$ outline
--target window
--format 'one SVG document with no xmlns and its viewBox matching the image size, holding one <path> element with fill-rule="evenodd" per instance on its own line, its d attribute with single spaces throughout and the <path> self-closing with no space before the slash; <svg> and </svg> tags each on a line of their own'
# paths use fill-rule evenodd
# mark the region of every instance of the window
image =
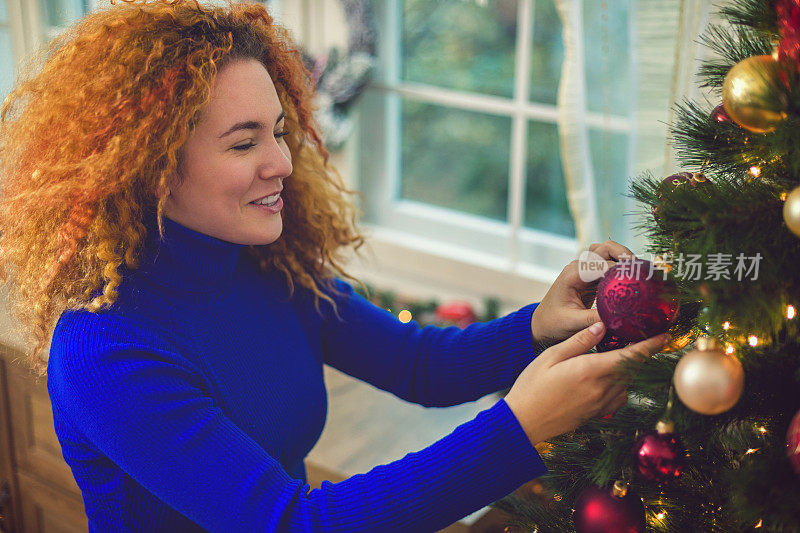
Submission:
<svg viewBox="0 0 800 533">
<path fill-rule="evenodd" d="M 14 48 L 12 44 L 12 34 L 7 0 L 0 0 L 0 100 L 4 99 L 6 95 L 10 92 L 15 76 L 15 59 Z"/>
<path fill-rule="evenodd" d="M 99 7 L 106 7 L 110 5 L 108 0 L 0 0 L 0 101 L 8 94 L 16 77 L 16 64 L 24 57 L 54 38 L 68 26 L 88 13 Z M 226 0 L 200 0 L 205 4 L 227 5 Z M 267 0 L 266 5 L 271 8 L 280 6 L 281 0 Z"/>
<path fill-rule="evenodd" d="M 541 276 L 542 271 L 557 272 L 576 256 L 575 224 L 569 208 L 558 134 L 557 92 L 564 53 L 560 20 L 553 0 L 381 0 L 373 3 L 380 21 L 381 69 L 378 82 L 366 93 L 360 108 L 360 187 L 366 193 L 365 213 L 377 236 L 411 247 L 511 273 Z M 582 1 L 583 60 L 587 91 L 585 115 L 599 202 L 621 206 L 630 166 L 632 78 L 630 3 L 626 0 L 611 2 Z M 619 216 L 620 227 L 629 222 Z"/>
<path fill-rule="evenodd" d="M 40 0 L 41 18 L 41 26 L 45 40 L 50 40 L 59 34 L 64 28 L 83 16 L 93 8 L 94 0 Z"/>
<path fill-rule="evenodd" d="M 23 58 L 54 37 L 67 26 L 88 12 L 95 4 L 97 0 L 0 0 L 0 99 L 5 98 L 10 91 L 16 79 L 18 65 Z"/>
</svg>

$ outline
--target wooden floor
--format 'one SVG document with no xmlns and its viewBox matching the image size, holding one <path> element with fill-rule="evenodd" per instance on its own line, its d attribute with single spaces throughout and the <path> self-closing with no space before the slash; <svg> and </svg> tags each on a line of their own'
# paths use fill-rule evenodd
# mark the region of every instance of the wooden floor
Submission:
<svg viewBox="0 0 800 533">
<path fill-rule="evenodd" d="M 424 448 L 448 434 L 460 424 L 473 418 L 477 413 L 491 407 L 500 397 L 491 395 L 474 402 L 447 408 L 426 408 L 403 401 L 392 395 L 326 366 L 325 376 L 329 397 L 329 410 L 326 425 L 319 441 L 306 458 L 310 485 L 317 486 L 324 478 L 335 483 L 355 474 L 367 472 L 376 466 L 400 459 L 408 453 Z M 483 509 L 465 518 L 444 531 L 495 531 L 491 528 L 473 526 L 477 523 L 496 522 L 494 515 Z"/>
</svg>

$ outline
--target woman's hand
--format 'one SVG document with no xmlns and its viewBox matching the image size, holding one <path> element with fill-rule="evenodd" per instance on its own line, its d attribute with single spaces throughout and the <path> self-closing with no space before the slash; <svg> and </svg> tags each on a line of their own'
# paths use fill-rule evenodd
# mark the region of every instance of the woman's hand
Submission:
<svg viewBox="0 0 800 533">
<path fill-rule="evenodd" d="M 597 310 L 591 308 L 595 298 L 599 278 L 592 281 L 583 281 L 578 272 L 579 261 L 575 260 L 568 264 L 561 272 L 535 310 L 531 320 L 531 331 L 534 344 L 542 343 L 549 344 L 561 341 L 578 331 L 600 320 Z M 608 266 L 613 266 L 613 262 L 622 259 L 634 258 L 634 254 L 626 247 L 614 241 L 608 240 L 604 242 L 592 244 L 588 249 L 607 261 Z"/>
<path fill-rule="evenodd" d="M 606 328 L 599 322 L 580 331 L 566 340 L 547 349 L 531 362 L 518 377 L 505 399 L 508 405 L 533 445 L 574 429 L 590 418 L 611 413 L 627 403 L 627 390 L 617 365 L 624 359 L 634 357 L 647 357 L 659 351 L 669 340 L 668 334 L 662 334 L 617 350 L 601 353 L 585 354 L 602 339 Z"/>
</svg>

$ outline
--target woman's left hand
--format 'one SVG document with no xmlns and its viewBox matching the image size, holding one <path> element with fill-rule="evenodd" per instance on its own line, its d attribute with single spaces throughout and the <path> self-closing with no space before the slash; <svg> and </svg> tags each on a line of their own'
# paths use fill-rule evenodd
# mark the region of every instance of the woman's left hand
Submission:
<svg viewBox="0 0 800 533">
<path fill-rule="evenodd" d="M 578 270 L 579 260 L 574 260 L 564 268 L 534 311 L 531 321 L 531 331 L 534 344 L 543 343 L 547 345 L 559 342 L 600 320 L 597 310 L 591 308 L 595 299 L 597 286 L 600 278 L 590 281 L 582 281 Z M 589 251 L 597 254 L 612 266 L 616 260 L 633 258 L 634 254 L 626 247 L 612 240 L 608 240 L 602 243 L 596 243 L 589 246 Z"/>
</svg>

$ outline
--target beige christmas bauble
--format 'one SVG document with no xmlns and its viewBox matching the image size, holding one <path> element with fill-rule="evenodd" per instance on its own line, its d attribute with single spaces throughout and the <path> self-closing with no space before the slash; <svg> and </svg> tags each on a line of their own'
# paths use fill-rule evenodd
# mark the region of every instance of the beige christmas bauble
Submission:
<svg viewBox="0 0 800 533">
<path fill-rule="evenodd" d="M 686 353 L 676 365 L 673 380 L 675 391 L 682 402 L 693 411 L 707 415 L 714 415 L 727 411 L 738 402 L 744 387 L 744 372 L 740 361 L 732 355 L 726 354 L 711 337 L 701 337 L 697 340 L 695 349 Z"/>
<path fill-rule="evenodd" d="M 797 187 L 788 194 L 784 203 L 783 210 L 783 217 L 789 230 L 796 235 L 800 237 L 800 187 Z"/>
</svg>

